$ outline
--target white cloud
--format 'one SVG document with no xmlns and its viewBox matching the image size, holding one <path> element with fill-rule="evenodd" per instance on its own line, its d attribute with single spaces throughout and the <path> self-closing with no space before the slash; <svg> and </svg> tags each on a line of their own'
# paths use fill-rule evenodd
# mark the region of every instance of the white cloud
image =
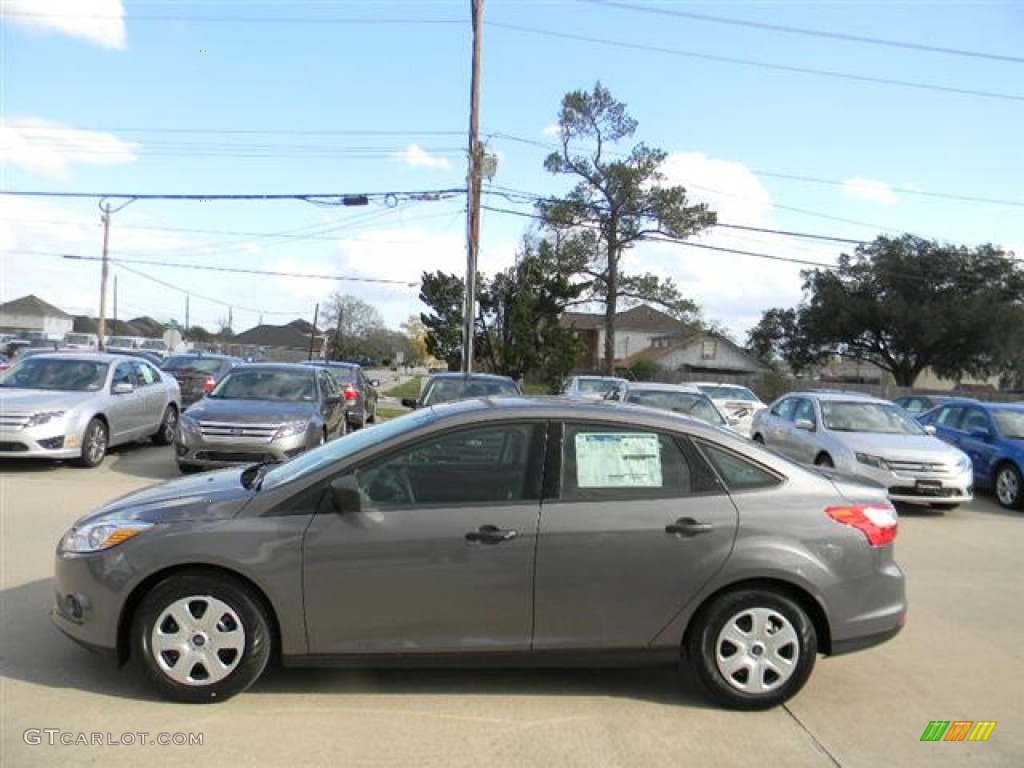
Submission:
<svg viewBox="0 0 1024 768">
<path fill-rule="evenodd" d="M 681 245 L 648 243 L 641 246 L 627 256 L 626 269 L 632 273 L 649 271 L 657 275 L 674 279 L 684 295 L 697 303 L 707 319 L 720 321 L 743 343 L 748 329 L 759 321 L 762 311 L 770 307 L 795 305 L 801 297 L 801 270 L 808 266 L 724 251 Z M 668 156 L 665 165 L 666 183 L 684 185 L 691 202 L 705 202 L 716 212 L 720 223 L 768 229 L 776 228 L 771 195 L 754 173 L 741 163 L 711 158 L 699 153 L 679 153 Z M 721 227 L 716 227 L 689 240 L 696 245 L 825 263 L 834 263 L 838 251 L 834 248 L 812 245 L 787 237 Z"/>
<path fill-rule="evenodd" d="M 446 158 L 432 155 L 417 145 L 412 143 L 404 150 L 396 154 L 396 159 L 410 167 L 421 167 L 446 170 L 451 167 L 451 162 Z"/>
<path fill-rule="evenodd" d="M 560 124 L 551 124 L 542 129 L 541 134 L 546 137 L 560 137 L 561 133 Z"/>
<path fill-rule="evenodd" d="M 11 164 L 29 173 L 64 180 L 70 178 L 70 167 L 74 164 L 97 165 L 112 165 L 133 163 L 138 159 L 138 146 L 107 132 L 80 130 L 40 118 L 26 117 L 10 119 L 0 126 L 0 165 Z"/>
<path fill-rule="evenodd" d="M 124 49 L 126 45 L 125 11 L 121 0 L 3 0 L 0 4 L 0 14 L 5 21 L 28 30 L 46 32 L 56 32 L 91 42 L 108 49 Z"/>
<path fill-rule="evenodd" d="M 878 203 L 884 205 L 896 205 L 900 200 L 889 184 L 881 181 L 856 177 L 843 181 L 843 196 L 849 199 L 860 199 Z"/>
</svg>

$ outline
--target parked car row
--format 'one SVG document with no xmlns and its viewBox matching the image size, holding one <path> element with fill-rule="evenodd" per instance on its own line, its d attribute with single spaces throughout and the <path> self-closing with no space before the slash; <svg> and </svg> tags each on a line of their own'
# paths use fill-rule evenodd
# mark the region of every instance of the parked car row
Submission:
<svg viewBox="0 0 1024 768">
<path fill-rule="evenodd" d="M 376 419 L 377 382 L 369 380 L 358 366 L 339 368 L 305 364 L 250 364 L 222 356 L 193 355 L 172 357 L 160 368 L 141 351 L 110 353 L 40 350 L 40 354 L 27 354 L 0 374 L 0 453 L 1 457 L 69 459 L 85 467 L 99 466 L 110 447 L 148 437 L 161 446 L 173 443 L 181 472 L 247 463 L 283 461 Z"/>
</svg>

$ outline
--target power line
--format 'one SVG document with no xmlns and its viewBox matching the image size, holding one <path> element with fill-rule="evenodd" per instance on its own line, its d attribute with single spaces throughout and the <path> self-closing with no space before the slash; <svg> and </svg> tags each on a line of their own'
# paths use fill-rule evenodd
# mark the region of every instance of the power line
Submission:
<svg viewBox="0 0 1024 768">
<path fill-rule="evenodd" d="M 1020 64 L 1024 64 L 1024 58 L 1015 56 L 931 45 L 926 44 L 797 27 L 730 18 L 665 8 L 658 8 L 608 0 L 580 0 L 593 5 L 600 5 L 645 13 L 677 17 L 706 22 L 800 35 L 933 53 L 959 56 Z"/>
<path fill-rule="evenodd" d="M 462 188 L 436 190 L 310 194 L 194 194 L 67 192 L 11 190 L 0 190 L 0 195 L 32 197 L 95 199 L 104 199 L 200 201 L 225 200 L 245 201 L 262 200 L 292 200 L 330 206 L 366 205 L 370 200 L 376 200 L 389 204 L 397 204 L 400 200 L 427 201 L 434 202 L 466 193 Z"/>
<path fill-rule="evenodd" d="M 539 28 L 487 21 L 487 26 L 519 32 L 604 45 L 620 48 L 659 53 L 681 57 L 741 65 L 794 73 L 841 79 L 868 83 L 1013 101 L 1024 101 L 1024 95 L 979 90 L 854 74 L 814 68 L 794 66 L 734 57 L 729 57 L 655 46 L 581 35 Z"/>
<path fill-rule="evenodd" d="M 465 19 L 439 19 L 403 17 L 389 18 L 320 16 L 292 17 L 279 16 L 273 17 L 246 17 L 242 16 L 228 17 L 200 16 L 148 15 L 85 14 L 43 13 L 31 11 L 4 10 L 2 15 L 14 17 L 44 19 L 68 19 L 161 22 L 232 23 L 294 23 L 392 25 L 410 24 L 447 25 L 465 24 Z"/>
<path fill-rule="evenodd" d="M 130 133 L 179 134 L 251 135 L 350 136 L 463 136 L 465 131 L 425 129 L 419 130 L 322 129 L 265 129 L 181 128 L 115 128 L 82 127 L 75 130 L 98 132 Z M 63 126 L 31 125 L 31 130 L 41 132 L 58 132 L 68 130 Z"/>
<path fill-rule="evenodd" d="M 990 197 L 984 196 L 922 190 L 906 187 L 886 185 L 895 193 L 984 204 L 1018 207 L 1024 207 L 1024 201 Z M 775 172 L 750 168 L 750 172 L 759 176 L 788 180 L 839 186 L 847 185 L 851 180 L 824 179 L 818 177 Z M 502 139 L 552 150 L 561 150 L 561 145 L 500 132 L 492 132 L 487 135 L 492 138 Z M 603 152 L 613 156 L 627 157 L 629 153 L 610 151 L 604 147 Z"/>
</svg>

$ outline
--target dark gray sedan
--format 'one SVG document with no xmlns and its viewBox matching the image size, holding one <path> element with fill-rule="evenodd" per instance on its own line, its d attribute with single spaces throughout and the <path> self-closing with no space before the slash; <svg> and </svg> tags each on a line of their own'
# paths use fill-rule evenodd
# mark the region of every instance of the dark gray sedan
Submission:
<svg viewBox="0 0 1024 768">
<path fill-rule="evenodd" d="M 254 364 L 238 366 L 230 370 L 208 395 L 183 413 L 175 443 L 178 465 L 183 473 L 244 463 L 283 461 L 346 433 L 346 405 L 337 383 L 325 370 L 294 364 Z"/>
<path fill-rule="evenodd" d="M 898 521 L 882 490 L 799 466 L 750 442 L 686 416 L 618 404 L 523 397 L 473 400 L 426 408 L 320 447 L 282 464 L 226 470 L 135 492 L 78 521 L 61 540 L 56 557 L 55 623 L 79 643 L 135 659 L 158 691 L 175 701 L 206 702 L 225 699 L 250 687 L 274 654 L 287 665 L 599 665 L 614 663 L 690 666 L 699 685 L 715 702 L 741 709 L 772 708 L 798 693 L 819 656 L 860 650 L 895 636 L 905 621 L 904 578 L 892 555 Z"/>
</svg>

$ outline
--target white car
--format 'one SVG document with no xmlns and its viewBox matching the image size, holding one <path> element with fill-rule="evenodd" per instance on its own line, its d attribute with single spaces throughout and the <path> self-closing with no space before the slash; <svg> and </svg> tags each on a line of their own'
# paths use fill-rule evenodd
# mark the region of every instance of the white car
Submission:
<svg viewBox="0 0 1024 768">
<path fill-rule="evenodd" d="M 893 403 L 863 394 L 832 391 L 805 391 L 786 394 L 754 418 L 752 439 L 800 462 L 833 469 L 872 481 L 886 488 L 891 501 L 930 506 L 939 509 L 950 509 L 973 499 L 973 476 L 971 459 L 962 451 L 933 436 L 934 428 L 925 428 L 903 409 Z"/>
<path fill-rule="evenodd" d="M 569 378 L 564 385 L 561 394 L 571 397 L 579 397 L 595 399 L 602 399 L 611 391 L 618 386 L 629 383 L 625 378 L 593 375 L 580 375 Z"/>
<path fill-rule="evenodd" d="M 756 413 L 767 407 L 751 389 L 740 385 L 725 383 L 696 382 L 695 385 L 711 399 L 719 410 L 727 417 L 735 430 L 746 437 L 750 437 L 753 418 Z"/>
</svg>

